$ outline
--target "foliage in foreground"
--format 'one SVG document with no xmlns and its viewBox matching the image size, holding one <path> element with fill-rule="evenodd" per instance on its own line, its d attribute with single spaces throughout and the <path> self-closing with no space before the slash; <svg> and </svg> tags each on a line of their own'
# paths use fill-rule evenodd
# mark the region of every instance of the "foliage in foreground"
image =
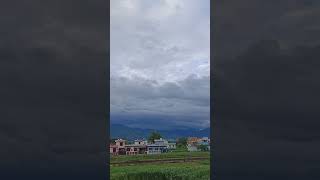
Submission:
<svg viewBox="0 0 320 180">
<path fill-rule="evenodd" d="M 194 162 L 184 163 L 162 164 L 143 165 L 127 166 L 111 167 L 111 180 L 208 180 L 210 175 L 210 165 L 209 160 L 204 160 L 206 161 Z"/>
</svg>

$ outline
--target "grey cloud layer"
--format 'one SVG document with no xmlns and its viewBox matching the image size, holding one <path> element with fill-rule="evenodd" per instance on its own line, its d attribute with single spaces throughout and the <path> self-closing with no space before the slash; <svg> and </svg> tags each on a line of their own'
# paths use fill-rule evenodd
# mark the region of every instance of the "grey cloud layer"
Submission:
<svg viewBox="0 0 320 180">
<path fill-rule="evenodd" d="M 177 82 L 168 82 L 161 84 L 154 80 L 150 80 L 139 78 L 135 78 L 129 79 L 124 77 L 120 77 L 111 79 L 114 83 L 111 84 L 111 114 L 114 115 L 124 114 L 128 115 L 155 116 L 167 116 L 176 119 L 176 116 L 191 117 L 198 118 L 193 120 L 195 120 L 198 127 L 205 127 L 209 125 L 210 102 L 209 97 L 210 90 L 209 77 L 198 77 L 190 75 L 187 79 Z M 183 124 L 191 118 L 177 120 L 177 124 Z"/>
<path fill-rule="evenodd" d="M 119 1 L 113 0 L 111 3 L 111 75 L 111 113 L 117 117 L 123 114 L 140 116 L 142 124 L 147 124 L 141 119 L 145 116 L 149 116 L 149 123 L 151 124 L 162 116 L 166 116 L 166 119 L 172 119 L 175 123 L 183 125 L 193 117 L 193 120 L 198 127 L 208 126 L 209 122 L 209 86 L 210 56 L 209 1 L 196 2 L 191 0 L 165 0 L 152 2 L 141 0 L 125 1 L 127 0 Z M 120 122 L 119 118 L 114 118 L 110 121 L 115 123 Z M 128 123 L 138 123 L 133 120 L 130 122 L 128 119 Z"/>
</svg>

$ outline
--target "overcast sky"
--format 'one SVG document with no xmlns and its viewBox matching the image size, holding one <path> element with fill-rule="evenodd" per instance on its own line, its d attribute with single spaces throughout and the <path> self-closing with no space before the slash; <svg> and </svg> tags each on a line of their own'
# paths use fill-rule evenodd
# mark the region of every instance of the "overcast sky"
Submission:
<svg viewBox="0 0 320 180">
<path fill-rule="evenodd" d="M 111 50 L 111 79 L 110 83 L 111 97 L 111 123 L 122 123 L 133 127 L 158 128 L 163 129 L 181 127 L 195 127 L 200 128 L 209 127 L 210 88 L 210 79 L 209 75 L 210 69 L 210 0 L 197 1 L 191 0 L 111 0 L 111 40 L 110 44 Z"/>
</svg>

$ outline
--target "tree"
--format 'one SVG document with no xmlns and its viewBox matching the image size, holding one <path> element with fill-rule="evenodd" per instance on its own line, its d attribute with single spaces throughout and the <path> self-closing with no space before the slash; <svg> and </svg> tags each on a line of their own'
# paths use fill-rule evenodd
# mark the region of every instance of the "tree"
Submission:
<svg viewBox="0 0 320 180">
<path fill-rule="evenodd" d="M 187 144 L 187 138 L 185 137 L 181 137 L 180 139 L 179 137 L 177 144 L 184 146 L 188 145 Z"/>
<path fill-rule="evenodd" d="M 208 151 L 209 150 L 207 145 L 199 145 L 199 147 L 198 148 L 202 151 Z"/>
<path fill-rule="evenodd" d="M 161 134 L 157 132 L 156 133 L 155 131 L 151 133 L 148 139 L 148 141 L 154 143 L 155 138 L 156 139 L 158 139 L 162 138 Z"/>
<path fill-rule="evenodd" d="M 117 138 L 111 138 L 109 143 L 112 144 L 116 142 L 114 141 L 118 139 Z"/>
</svg>

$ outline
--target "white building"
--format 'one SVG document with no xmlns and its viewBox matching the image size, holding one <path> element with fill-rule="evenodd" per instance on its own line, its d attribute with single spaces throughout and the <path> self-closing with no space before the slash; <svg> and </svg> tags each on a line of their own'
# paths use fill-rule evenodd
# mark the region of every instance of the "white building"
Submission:
<svg viewBox="0 0 320 180">
<path fill-rule="evenodd" d="M 188 151 L 193 152 L 199 151 L 199 150 L 196 145 L 190 144 L 188 144 L 187 147 Z"/>
<path fill-rule="evenodd" d="M 160 154 L 167 151 L 167 146 L 164 145 L 150 144 L 148 145 L 147 146 L 147 154 Z"/>
<path fill-rule="evenodd" d="M 170 143 L 166 140 L 162 138 L 158 139 L 155 139 L 153 144 L 147 144 L 147 154 L 160 154 L 166 152 L 170 149 L 174 149 L 176 148 L 176 144 L 174 143 Z"/>
<path fill-rule="evenodd" d="M 176 149 L 176 143 L 168 143 L 167 146 L 168 149 Z"/>
<path fill-rule="evenodd" d="M 156 139 L 154 140 L 154 144 L 159 145 L 165 145 L 165 147 L 168 143 L 168 141 L 162 138 L 158 139 Z"/>
<path fill-rule="evenodd" d="M 155 143 L 153 144 L 159 145 L 163 145 L 167 147 L 167 149 L 176 149 L 176 143 L 170 143 L 166 140 L 162 138 L 158 139 L 155 139 L 154 141 Z"/>
</svg>

